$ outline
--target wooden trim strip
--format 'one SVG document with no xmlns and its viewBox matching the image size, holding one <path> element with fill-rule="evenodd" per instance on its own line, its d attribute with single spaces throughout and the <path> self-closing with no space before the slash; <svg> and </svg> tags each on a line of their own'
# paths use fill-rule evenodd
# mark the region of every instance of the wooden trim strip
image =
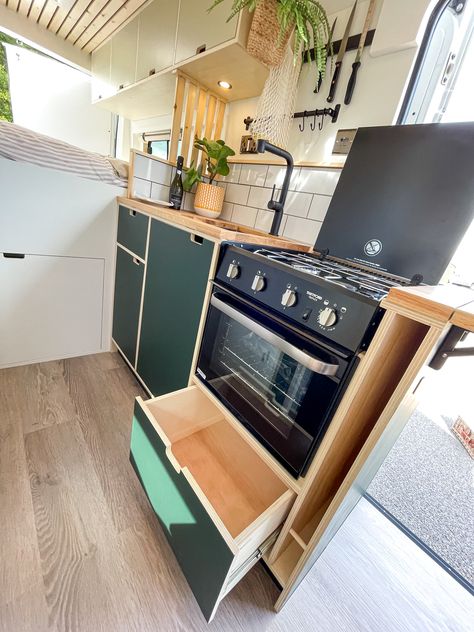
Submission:
<svg viewBox="0 0 474 632">
<path fill-rule="evenodd" d="M 175 103 L 173 109 L 173 118 L 171 136 L 169 151 L 169 162 L 176 164 L 178 148 L 179 138 L 181 130 L 181 124 L 183 108 L 185 87 L 186 83 L 184 78 L 178 75 L 176 82 Z"/>
</svg>

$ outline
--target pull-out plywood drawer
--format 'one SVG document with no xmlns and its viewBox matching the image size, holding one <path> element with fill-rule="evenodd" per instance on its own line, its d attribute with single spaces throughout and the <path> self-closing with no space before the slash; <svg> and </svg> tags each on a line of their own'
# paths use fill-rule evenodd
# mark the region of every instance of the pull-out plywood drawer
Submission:
<svg viewBox="0 0 474 632">
<path fill-rule="evenodd" d="M 131 461 L 167 536 L 192 590 L 206 618 L 211 621 L 220 600 L 236 582 L 234 578 L 243 576 L 243 569 L 249 570 L 258 557 L 262 546 L 286 518 L 294 499 L 294 493 L 261 458 L 198 387 L 193 386 L 147 401 L 137 399 L 131 437 Z"/>
</svg>

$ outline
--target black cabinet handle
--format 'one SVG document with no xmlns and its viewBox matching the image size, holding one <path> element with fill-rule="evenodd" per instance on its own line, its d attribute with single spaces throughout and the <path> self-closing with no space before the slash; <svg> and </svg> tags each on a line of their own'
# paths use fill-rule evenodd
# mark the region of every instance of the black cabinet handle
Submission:
<svg viewBox="0 0 474 632">
<path fill-rule="evenodd" d="M 23 259 L 25 258 L 25 254 L 23 253 L 12 253 L 4 252 L 3 255 L 4 258 L 19 259 Z"/>
</svg>

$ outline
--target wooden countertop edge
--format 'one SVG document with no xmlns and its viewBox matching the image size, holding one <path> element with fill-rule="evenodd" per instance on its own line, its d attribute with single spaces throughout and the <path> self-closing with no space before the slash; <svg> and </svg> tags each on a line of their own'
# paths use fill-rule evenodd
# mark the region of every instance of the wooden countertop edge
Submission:
<svg viewBox="0 0 474 632">
<path fill-rule="evenodd" d="M 474 300 L 473 302 L 468 303 L 455 311 L 452 317 L 450 322 L 454 325 L 471 332 L 474 332 Z"/>
<path fill-rule="evenodd" d="M 474 310 L 474 292 L 470 289 L 452 285 L 401 287 L 391 289 L 386 299 L 382 300 L 382 307 L 427 324 L 442 327 L 449 323 L 456 324 L 454 320 L 473 326 L 474 314 L 462 309 L 472 304 Z"/>
<path fill-rule="evenodd" d="M 306 252 L 310 250 L 310 246 L 280 237 L 276 238 L 265 233 L 248 228 L 255 233 L 243 233 L 208 223 L 204 219 L 193 213 L 185 211 L 178 211 L 165 207 L 122 196 L 118 196 L 118 203 L 137 211 L 159 219 L 176 226 L 185 228 L 203 237 L 209 237 L 216 241 L 232 241 L 242 243 L 258 244 L 264 246 L 272 246 L 302 251 Z"/>
</svg>

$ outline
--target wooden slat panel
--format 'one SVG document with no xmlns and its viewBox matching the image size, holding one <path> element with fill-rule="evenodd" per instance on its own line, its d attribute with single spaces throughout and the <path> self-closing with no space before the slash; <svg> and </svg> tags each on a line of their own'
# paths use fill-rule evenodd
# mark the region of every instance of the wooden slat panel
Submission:
<svg viewBox="0 0 474 632">
<path fill-rule="evenodd" d="M 210 139 L 214 128 L 214 122 L 217 102 L 217 98 L 210 94 L 209 98 L 206 118 L 205 127 L 205 132 L 204 136 L 208 139 Z"/>
<path fill-rule="evenodd" d="M 65 39 L 69 33 L 74 27 L 77 22 L 85 12 L 87 8 L 90 3 L 90 0 L 77 0 L 73 6 L 65 17 L 62 22 L 59 26 L 56 31 L 57 34 Z"/>
<path fill-rule="evenodd" d="M 205 115 L 206 114 L 207 92 L 201 88 L 199 92 L 198 103 L 195 126 L 195 136 L 202 137 L 202 133 Z M 200 151 L 193 146 L 191 157 L 191 161 L 196 165 L 200 156 Z"/>
<path fill-rule="evenodd" d="M 20 0 L 8 0 L 8 5 L 7 3 L 8 8 L 12 10 L 13 11 L 17 11 L 19 7 L 20 3 Z"/>
<path fill-rule="evenodd" d="M 218 101 L 219 107 L 217 116 L 216 125 L 214 133 L 214 139 L 219 140 L 221 135 L 224 119 L 225 112 L 226 108 L 226 103 L 220 100 Z"/>
<path fill-rule="evenodd" d="M 44 8 L 39 19 L 38 23 L 42 26 L 47 27 L 53 16 L 56 10 L 58 10 L 58 6 L 51 0 L 47 0 L 46 6 Z"/>
<path fill-rule="evenodd" d="M 69 9 L 64 8 L 60 5 L 58 11 L 54 15 L 48 27 L 48 31 L 49 30 L 56 34 L 64 20 L 65 20 L 69 12 Z M 71 11 L 72 9 L 75 5 L 72 6 Z"/>
<path fill-rule="evenodd" d="M 195 112 L 197 89 L 194 84 L 189 83 L 188 88 L 185 119 L 183 128 L 182 145 L 181 153 L 184 158 L 185 164 L 188 164 L 188 160 L 194 114 Z"/>
<path fill-rule="evenodd" d="M 23 15 L 27 16 L 32 2 L 32 0 L 20 0 L 19 5 L 17 11 L 22 15 Z"/>
<path fill-rule="evenodd" d="M 74 26 L 66 36 L 66 39 L 74 43 L 75 43 L 88 27 L 91 23 L 100 13 L 106 6 L 110 0 L 92 0 L 87 9 Z"/>
<path fill-rule="evenodd" d="M 33 2 L 30 9 L 29 15 L 29 19 L 38 22 L 42 10 L 45 5 L 47 0 L 33 0 Z"/>
<path fill-rule="evenodd" d="M 184 98 L 185 84 L 186 83 L 184 78 L 178 75 L 177 80 L 174 110 L 169 153 L 169 161 L 175 164 L 177 157 L 178 145 L 180 133 L 182 116 Z"/>
<path fill-rule="evenodd" d="M 84 51 L 91 52 L 101 44 L 106 39 L 110 36 L 126 21 L 135 14 L 136 11 L 144 4 L 146 0 L 129 0 L 121 8 L 110 16 L 110 14 L 102 21 L 102 15 L 95 19 L 91 26 L 96 26 L 97 22 L 101 23 L 100 28 L 96 30 L 95 34 L 92 38 L 88 37 L 81 45 Z"/>
<path fill-rule="evenodd" d="M 95 36 L 102 27 L 122 8 L 124 4 L 123 0 L 109 0 L 105 2 L 99 1 L 101 2 L 94 2 L 89 9 L 92 16 L 83 32 L 76 39 L 75 44 L 81 48 L 85 46 L 91 38 Z M 116 29 L 120 23 L 115 24 Z"/>
</svg>

